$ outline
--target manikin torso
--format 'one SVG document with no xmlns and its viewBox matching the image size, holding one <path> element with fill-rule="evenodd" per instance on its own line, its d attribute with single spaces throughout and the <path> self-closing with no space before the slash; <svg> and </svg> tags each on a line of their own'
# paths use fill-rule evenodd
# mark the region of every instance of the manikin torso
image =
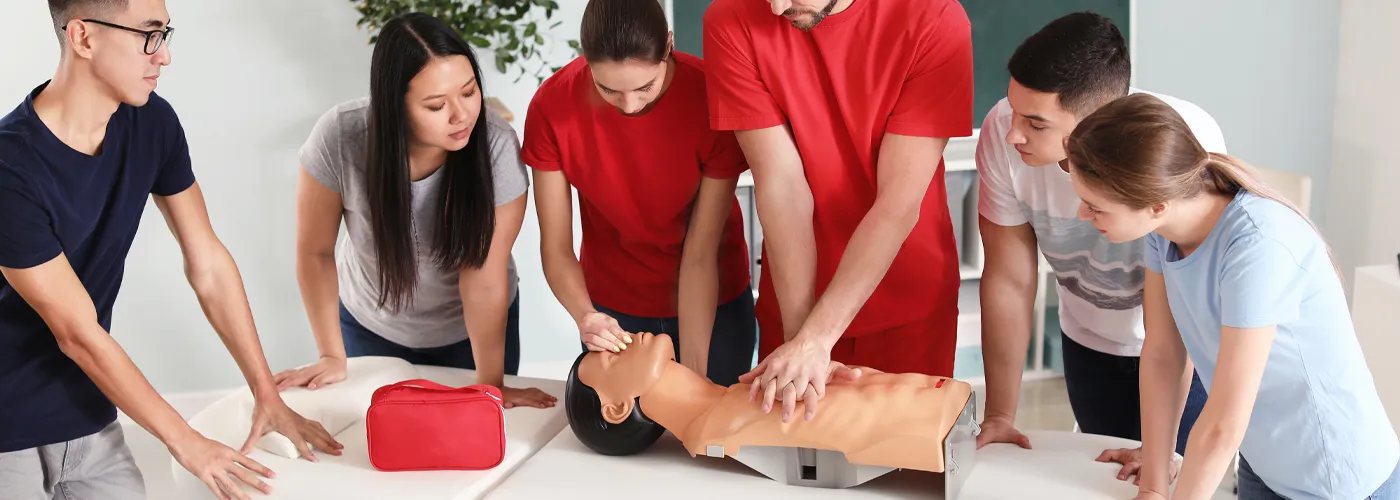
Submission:
<svg viewBox="0 0 1400 500">
<path fill-rule="evenodd" d="M 639 398 L 642 412 L 677 436 L 692 455 L 704 455 L 709 446 L 722 446 L 726 456 L 735 456 L 741 448 L 751 446 L 796 447 L 842 452 L 854 464 L 943 472 L 942 443 L 970 396 L 970 387 L 966 383 L 918 374 L 892 374 L 861 367 L 862 375 L 855 381 L 828 384 L 813 421 L 804 419 L 804 405 L 799 402 L 789 423 L 782 422 L 781 401 L 776 402 L 771 412 L 764 413 L 758 401 L 749 401 L 750 385 L 741 383 L 727 388 L 713 384 L 671 360 L 654 386 Z"/>
</svg>

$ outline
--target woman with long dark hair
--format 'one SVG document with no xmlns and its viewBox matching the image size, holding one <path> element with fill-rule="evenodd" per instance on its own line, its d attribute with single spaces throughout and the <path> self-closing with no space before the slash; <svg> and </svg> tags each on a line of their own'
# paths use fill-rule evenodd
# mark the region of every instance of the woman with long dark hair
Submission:
<svg viewBox="0 0 1400 500">
<path fill-rule="evenodd" d="M 1145 337 L 1141 365 L 1143 458 L 1138 498 L 1207 498 L 1219 483 L 1236 450 L 1240 451 L 1239 499 L 1400 499 L 1400 443 L 1381 403 L 1351 322 L 1340 276 L 1327 244 L 1305 215 L 1258 180 L 1249 166 L 1230 156 L 1206 151 L 1174 108 L 1148 94 L 1134 94 L 1104 106 L 1079 123 L 1066 142 L 1071 178 L 1082 203 L 1080 217 L 1091 222 L 1111 243 L 1146 238 L 1144 305 Z M 1182 377 L 1188 357 L 1208 390 L 1207 401 L 1187 440 L 1185 458 L 1174 493 L 1169 491 L 1169 467 L 1189 377 Z"/>
<path fill-rule="evenodd" d="M 510 253 L 524 218 L 528 182 L 514 131 L 502 118 L 483 107 L 481 72 L 474 54 L 460 36 L 439 19 L 415 12 L 393 19 L 380 30 L 371 65 L 370 95 L 340 104 L 323 115 L 302 148 L 298 195 L 297 273 L 305 307 L 321 357 L 315 364 L 278 374 L 279 388 L 305 385 L 312 389 L 345 379 L 346 356 L 393 356 L 418 364 L 476 369 L 479 383 L 501 387 L 507 405 L 551 406 L 556 399 L 538 390 L 502 387 L 504 374 L 515 374 L 519 363 L 519 311 L 516 267 Z M 343 220 L 348 237 L 336 247 L 338 230 Z"/>
<path fill-rule="evenodd" d="M 703 63 L 698 57 L 674 51 L 663 7 L 655 0 L 591 0 L 584 10 L 580 35 L 583 54 L 544 81 L 528 108 L 522 157 L 534 170 L 544 272 L 554 294 L 576 321 L 584 348 L 618 352 L 631 342 L 630 332 L 668 333 L 676 338 L 676 360 L 719 384 L 732 384 L 752 366 L 756 342 L 754 310 L 742 216 L 735 194 L 737 179 L 748 167 L 732 132 L 714 132 L 709 127 Z M 582 225 L 581 258 L 574 253 L 571 188 L 578 190 Z"/>
</svg>

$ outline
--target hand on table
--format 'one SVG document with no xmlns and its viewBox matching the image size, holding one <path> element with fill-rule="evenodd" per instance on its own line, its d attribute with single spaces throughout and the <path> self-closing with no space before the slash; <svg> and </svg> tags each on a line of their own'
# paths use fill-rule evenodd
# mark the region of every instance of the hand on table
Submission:
<svg viewBox="0 0 1400 500">
<path fill-rule="evenodd" d="M 330 435 L 319 422 L 307 419 L 298 414 L 285 405 L 281 400 L 271 401 L 259 401 L 255 406 L 253 414 L 253 425 L 248 439 L 240 450 L 242 454 L 250 453 L 258 439 L 269 431 L 279 432 L 293 443 L 301 456 L 312 462 L 318 461 L 310 449 L 313 445 L 317 450 L 339 456 L 343 447 Z"/>
<path fill-rule="evenodd" d="M 346 359 L 342 357 L 323 356 L 314 363 L 301 368 L 286 370 L 279 373 L 273 378 L 279 392 L 291 387 L 305 386 L 313 391 L 319 387 L 346 380 Z"/>
<path fill-rule="evenodd" d="M 776 399 L 783 405 L 783 422 L 789 421 L 798 401 L 804 402 L 806 419 L 810 420 L 815 417 L 819 400 L 824 396 L 827 382 L 835 377 L 845 380 L 853 380 L 859 377 L 859 370 L 852 370 L 839 363 L 832 363 L 829 350 L 817 342 L 806 337 L 799 335 L 778 348 L 749 372 L 740 377 L 739 382 L 752 384 L 750 391 L 750 401 L 757 399 L 761 390 L 763 399 L 762 408 L 765 413 L 770 412 Z"/>
<path fill-rule="evenodd" d="M 224 500 L 236 499 L 243 500 L 249 499 L 233 478 L 249 485 L 265 494 L 271 494 L 271 488 L 257 476 L 271 478 L 275 475 L 270 469 L 225 445 L 207 438 L 192 430 L 187 436 L 168 444 L 169 451 L 179 464 L 207 486 L 217 499 Z"/>
<path fill-rule="evenodd" d="M 579 323 L 580 337 L 583 343 L 592 351 L 610 351 L 616 353 L 626 349 L 626 345 L 632 343 L 632 336 L 622 329 L 614 318 L 603 313 L 595 311 L 585 314 Z"/>
<path fill-rule="evenodd" d="M 1127 480 L 1129 476 L 1133 477 L 1133 485 L 1139 485 L 1141 474 L 1141 447 L 1131 449 L 1125 449 L 1106 450 L 1095 460 L 1099 462 L 1111 462 L 1123 464 L 1117 476 L 1119 480 Z M 1168 483 L 1174 483 L 1179 472 L 1179 464 L 1172 459 L 1169 463 Z"/>
<path fill-rule="evenodd" d="M 539 408 L 549 408 L 554 406 L 558 399 L 536 388 L 519 389 L 502 386 L 500 388 L 503 398 L 503 407 L 507 409 L 519 406 L 527 406 Z"/>
<path fill-rule="evenodd" d="M 1015 444 L 1025 449 L 1031 449 L 1029 438 L 1016 429 L 1010 419 L 1002 417 L 987 417 L 980 426 L 980 432 L 977 437 L 977 448 L 980 449 L 988 444 L 997 443 L 1008 443 Z"/>
</svg>

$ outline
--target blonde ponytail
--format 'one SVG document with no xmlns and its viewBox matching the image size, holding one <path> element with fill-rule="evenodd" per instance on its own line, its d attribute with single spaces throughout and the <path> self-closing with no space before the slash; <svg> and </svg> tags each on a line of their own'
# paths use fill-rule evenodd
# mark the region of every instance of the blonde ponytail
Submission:
<svg viewBox="0 0 1400 500">
<path fill-rule="evenodd" d="M 1233 194 L 1242 189 L 1260 197 L 1268 199 L 1284 205 L 1302 217 L 1320 237 L 1340 281 L 1345 282 L 1341 268 L 1325 238 L 1307 214 L 1277 192 L 1258 179 L 1257 170 L 1248 163 L 1226 154 L 1209 152 L 1204 169 L 1208 189 L 1220 194 Z"/>
</svg>

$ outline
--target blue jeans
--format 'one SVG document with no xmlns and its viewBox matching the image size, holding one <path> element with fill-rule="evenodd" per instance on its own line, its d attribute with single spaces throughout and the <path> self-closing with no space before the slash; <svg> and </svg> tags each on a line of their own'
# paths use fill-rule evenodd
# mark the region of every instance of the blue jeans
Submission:
<svg viewBox="0 0 1400 500">
<path fill-rule="evenodd" d="M 417 365 L 429 365 L 468 369 L 476 369 L 469 339 L 436 348 L 410 348 L 385 339 L 360 324 L 341 303 L 339 311 L 342 335 L 347 357 L 366 356 L 381 356 L 396 357 Z M 519 297 L 518 292 L 508 310 L 505 345 L 504 374 L 517 375 L 520 356 L 519 317 Z"/>
<path fill-rule="evenodd" d="M 1241 455 L 1239 463 L 1237 500 L 1288 500 L 1270 489 L 1252 469 L 1245 457 Z M 1400 500 L 1400 465 L 1397 465 L 1396 469 L 1386 481 L 1375 491 L 1370 495 L 1364 500 Z"/>
<path fill-rule="evenodd" d="M 752 369 L 757 340 L 754 310 L 754 299 L 751 287 L 747 287 L 738 297 L 717 307 L 710 343 L 706 376 L 714 383 L 725 386 L 737 384 L 739 376 Z M 681 360 L 678 317 L 662 318 L 650 318 L 627 315 L 595 303 L 594 307 L 599 311 L 616 319 L 623 330 L 630 332 L 650 332 L 656 334 L 667 334 L 672 338 L 676 361 Z"/>
<path fill-rule="evenodd" d="M 1090 349 L 1061 334 L 1062 338 L 1065 380 L 1072 410 L 1082 432 L 1141 441 L 1141 415 L 1139 375 L 1140 358 L 1111 355 Z M 1182 415 L 1177 435 L 1176 452 L 1184 456 L 1189 433 L 1205 404 L 1207 393 L 1197 374 L 1193 374 L 1192 383 Z"/>
</svg>

